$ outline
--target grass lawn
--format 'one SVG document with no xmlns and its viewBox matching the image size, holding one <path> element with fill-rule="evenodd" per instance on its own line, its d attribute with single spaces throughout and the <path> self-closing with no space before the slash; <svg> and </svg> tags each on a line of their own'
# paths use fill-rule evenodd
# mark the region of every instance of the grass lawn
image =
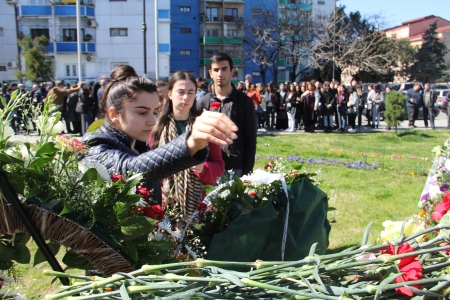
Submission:
<svg viewBox="0 0 450 300">
<path fill-rule="evenodd" d="M 449 136 L 450 131 L 444 130 L 434 131 L 403 131 L 398 138 L 393 132 L 346 134 L 313 134 L 265 136 L 258 136 L 256 168 L 262 168 L 275 157 L 305 159 L 304 170 L 311 172 L 318 172 L 320 178 L 323 182 L 320 187 L 330 196 L 330 205 L 337 210 L 328 215 L 332 222 L 332 229 L 330 239 L 330 251 L 339 251 L 352 245 L 359 245 L 367 223 L 373 222 L 370 239 L 374 244 L 382 228 L 382 222 L 386 220 L 399 221 L 419 212 L 417 205 L 428 171 L 431 166 L 433 157 L 431 149 L 444 143 Z M 48 265 L 43 263 L 35 267 L 28 265 L 17 265 L 22 274 L 21 279 L 13 287 L 30 299 L 36 296 L 54 293 L 59 285 L 59 281 L 50 286 L 52 279 L 42 276 L 42 269 L 51 269 Z M 344 164 L 359 161 L 362 166 L 375 164 L 379 166 L 376 170 L 349 168 Z M 336 158 L 332 165 L 322 163 Z M 309 157 L 313 163 L 307 163 Z M 29 243 L 35 249 L 34 242 Z"/>
<path fill-rule="evenodd" d="M 320 187 L 330 196 L 330 206 L 337 209 L 329 215 L 332 222 L 332 227 L 329 251 L 339 251 L 352 245 L 359 245 L 365 228 L 369 223 L 373 222 L 370 239 L 374 243 L 382 229 L 382 224 L 384 220 L 402 221 L 411 215 L 420 212 L 417 206 L 433 157 L 431 151 L 435 146 L 443 144 L 449 136 L 449 131 L 445 130 L 427 131 L 411 131 L 402 131 L 397 138 L 393 132 L 350 134 L 321 134 L 264 136 L 258 137 L 257 158 L 255 168 L 263 168 L 268 161 L 273 160 L 272 156 L 279 156 L 285 158 L 291 156 L 298 156 L 305 159 L 304 170 L 311 172 L 318 172 L 323 183 Z M 319 163 L 307 163 L 308 158 L 317 159 L 324 161 L 335 158 L 344 163 L 360 161 L 368 165 L 376 164 L 381 166 L 374 170 L 348 168 L 344 165 L 338 166 L 332 166 Z"/>
</svg>

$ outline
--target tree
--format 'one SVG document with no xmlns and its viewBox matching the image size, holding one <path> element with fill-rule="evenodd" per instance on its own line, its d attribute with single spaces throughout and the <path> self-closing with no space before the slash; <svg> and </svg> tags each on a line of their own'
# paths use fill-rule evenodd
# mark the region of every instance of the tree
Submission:
<svg viewBox="0 0 450 300">
<path fill-rule="evenodd" d="M 392 68 L 394 72 L 397 77 L 401 78 L 400 81 L 407 81 L 411 74 L 409 73 L 411 65 L 414 63 L 415 56 L 417 52 L 417 49 L 411 46 L 410 42 L 407 40 L 398 40 L 397 42 L 394 38 L 390 40 L 390 44 L 393 50 L 392 52 L 394 56 L 394 60 Z"/>
<path fill-rule="evenodd" d="M 44 81 L 48 81 L 52 79 L 53 72 L 51 62 L 47 60 L 46 54 L 47 52 L 43 47 L 48 45 L 49 41 L 47 37 L 43 36 L 39 36 L 32 40 L 30 36 L 26 35 L 17 41 L 21 49 L 21 55 L 23 56 L 25 63 L 25 71 L 20 70 L 15 73 L 15 77 L 19 79 L 24 79 L 29 80 L 33 82 Z"/>
<path fill-rule="evenodd" d="M 393 60 L 392 50 L 389 46 L 387 38 L 378 29 L 378 20 L 372 20 L 363 18 L 359 12 L 352 12 L 347 15 L 344 6 L 338 9 L 335 15 L 330 16 L 330 21 L 322 25 L 326 32 L 316 43 L 315 55 L 311 56 L 317 61 L 312 64 L 321 65 L 320 62 L 332 63 L 334 59 L 336 67 L 349 75 L 353 76 L 361 72 L 369 72 L 383 75 L 387 75 Z M 333 44 L 335 49 L 333 58 Z M 331 73 L 327 77 L 331 80 Z"/>
<path fill-rule="evenodd" d="M 277 10 L 277 6 L 270 6 L 271 2 L 261 2 L 257 4 L 260 9 L 260 14 L 252 14 L 252 19 L 245 25 L 244 44 L 245 51 L 247 61 L 251 61 L 258 66 L 264 85 L 266 82 L 266 74 L 268 70 L 271 73 L 275 82 L 277 82 L 278 76 L 278 60 L 280 51 L 282 46 L 278 39 L 280 33 L 275 12 Z"/>
<path fill-rule="evenodd" d="M 415 63 L 410 67 L 411 80 L 419 81 L 424 83 L 428 82 L 436 82 L 442 79 L 446 76 L 447 68 L 444 57 L 448 50 L 447 46 L 442 42 L 439 39 L 436 32 L 437 24 L 435 21 L 424 34 L 422 38 L 422 46 L 415 55 Z"/>
<path fill-rule="evenodd" d="M 395 133 L 397 136 L 397 128 L 399 124 L 403 121 L 405 106 L 406 101 L 406 97 L 403 93 L 395 91 L 391 91 L 388 95 L 387 93 L 385 99 L 386 110 L 384 113 L 385 121 L 389 127 L 395 127 Z"/>
</svg>

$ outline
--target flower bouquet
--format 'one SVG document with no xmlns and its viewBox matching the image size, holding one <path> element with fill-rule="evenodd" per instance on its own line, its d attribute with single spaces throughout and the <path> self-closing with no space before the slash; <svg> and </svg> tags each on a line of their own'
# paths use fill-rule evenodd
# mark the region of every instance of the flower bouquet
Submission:
<svg viewBox="0 0 450 300">
<path fill-rule="evenodd" d="M 259 170 L 255 171 L 252 175 L 230 180 L 226 178 L 219 180 L 217 188 L 207 187 L 209 194 L 199 206 L 197 212 L 189 223 L 190 228 L 189 233 L 194 236 L 193 243 L 187 243 L 195 254 L 193 258 L 202 257 L 214 260 L 241 261 L 268 260 L 294 260 L 307 257 L 311 245 L 317 243 L 317 253 L 325 253 L 328 243 L 328 238 L 331 227 L 327 219 L 328 199 L 325 193 L 317 187 L 318 182 L 314 178 L 314 174 L 300 171 L 301 165 L 291 166 L 281 160 L 267 164 L 265 171 Z"/>
<path fill-rule="evenodd" d="M 107 275 L 122 271 L 130 271 L 144 264 L 156 264 L 168 261 L 174 257 L 173 249 L 179 234 L 173 231 L 170 225 L 170 212 L 166 212 L 158 205 L 152 202 L 150 191 L 140 185 L 144 174 L 135 174 L 115 175 L 111 178 L 105 169 L 94 161 L 81 159 L 86 150 L 84 144 L 73 138 L 59 134 L 64 128 L 60 112 L 50 106 L 51 101 L 47 101 L 42 112 L 36 111 L 36 125 L 41 133 L 37 143 L 12 141 L 8 138 L 13 133 L 9 126 L 10 115 L 23 99 L 8 104 L 4 103 L 5 110 L 0 111 L 0 169 L 2 177 L 9 183 L 13 193 L 17 195 L 31 219 L 55 254 L 63 245 L 67 249 L 62 261 L 69 267 L 83 269 L 97 269 Z M 13 262 L 30 263 L 30 252 L 26 246 L 29 236 L 23 223 L 4 195 L 4 191 L 0 191 L 0 221 L 1 251 L 0 262 L 1 268 L 5 270 L 13 266 Z M 34 259 L 35 264 L 45 261 L 39 250 Z"/>
</svg>

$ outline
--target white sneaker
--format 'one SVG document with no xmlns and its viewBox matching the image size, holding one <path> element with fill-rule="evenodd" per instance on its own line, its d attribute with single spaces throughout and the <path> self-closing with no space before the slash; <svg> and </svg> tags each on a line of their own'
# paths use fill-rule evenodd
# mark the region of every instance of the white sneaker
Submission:
<svg viewBox="0 0 450 300">
<path fill-rule="evenodd" d="M 289 127 L 288 129 L 285 129 L 284 132 L 289 132 L 290 131 Z"/>
<path fill-rule="evenodd" d="M 289 130 L 287 131 L 289 132 L 295 132 L 295 129 L 291 129 Z"/>
<path fill-rule="evenodd" d="M 356 129 L 349 129 L 348 132 L 351 133 L 356 133 Z"/>
<path fill-rule="evenodd" d="M 260 128 L 259 131 L 262 132 L 266 132 L 268 131 L 264 128 Z"/>
</svg>

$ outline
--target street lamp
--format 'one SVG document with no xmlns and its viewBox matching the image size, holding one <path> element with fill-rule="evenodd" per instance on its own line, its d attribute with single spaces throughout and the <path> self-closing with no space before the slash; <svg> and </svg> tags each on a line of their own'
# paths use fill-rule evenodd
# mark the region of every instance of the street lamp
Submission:
<svg viewBox="0 0 450 300">
<path fill-rule="evenodd" d="M 146 8 L 145 4 L 146 0 L 143 0 L 143 21 L 142 25 L 143 37 L 143 41 L 144 67 L 144 76 L 146 76 L 147 72 L 147 58 L 146 51 L 147 53 L 146 46 L 146 33 L 147 29 L 146 24 Z"/>
</svg>

